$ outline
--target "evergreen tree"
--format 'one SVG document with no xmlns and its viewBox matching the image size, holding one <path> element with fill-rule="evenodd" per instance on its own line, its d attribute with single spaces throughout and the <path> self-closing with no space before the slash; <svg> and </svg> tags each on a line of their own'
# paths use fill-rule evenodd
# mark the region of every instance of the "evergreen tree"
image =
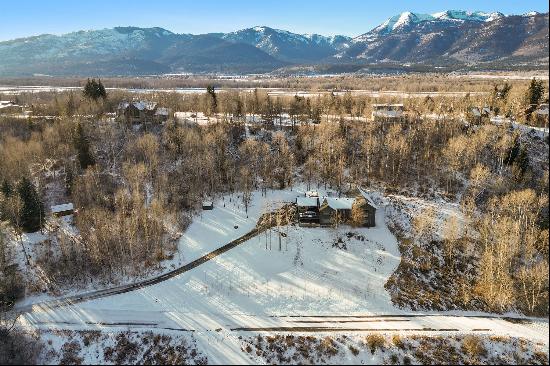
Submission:
<svg viewBox="0 0 550 366">
<path fill-rule="evenodd" d="M 507 82 L 504 84 L 501 89 L 497 84 L 494 84 L 492 96 L 493 100 L 506 100 L 512 87 L 512 85 Z"/>
<path fill-rule="evenodd" d="M 95 164 L 95 160 L 90 150 L 90 144 L 88 139 L 81 124 L 77 123 L 76 131 L 74 141 L 75 147 L 77 151 L 78 160 L 81 168 L 85 170 L 88 167 Z"/>
<path fill-rule="evenodd" d="M 74 113 L 76 109 L 76 104 L 75 102 L 73 92 L 69 93 L 69 97 L 67 101 L 66 108 L 67 116 L 73 116 Z"/>
<path fill-rule="evenodd" d="M 10 197 L 13 193 L 13 188 L 9 181 L 5 180 L 4 180 L 0 189 L 0 190 L 3 194 L 6 197 Z"/>
<path fill-rule="evenodd" d="M 215 87 L 213 86 L 208 85 L 207 88 L 207 93 L 211 98 L 211 113 L 214 114 L 217 112 L 217 97 L 215 91 Z"/>
<path fill-rule="evenodd" d="M 107 98 L 107 94 L 105 88 L 100 79 L 97 83 L 96 80 L 92 78 L 91 80 L 87 78 L 87 82 L 84 88 L 83 93 L 86 98 L 96 101 L 100 98 L 105 99 Z"/>
<path fill-rule="evenodd" d="M 528 104 L 533 105 L 538 105 L 538 104 L 543 97 L 544 93 L 544 88 L 543 81 L 541 80 L 537 80 L 533 78 L 528 88 L 526 96 L 527 102 Z"/>
<path fill-rule="evenodd" d="M 18 188 L 18 193 L 23 205 L 21 212 L 20 222 L 23 229 L 28 232 L 36 231 L 40 229 L 44 215 L 43 207 L 38 194 L 34 186 L 26 176 L 20 182 Z"/>
<path fill-rule="evenodd" d="M 98 96 L 102 98 L 102 99 L 106 99 L 107 97 L 107 93 L 105 88 L 101 81 L 101 79 L 99 79 L 97 89 Z"/>
<path fill-rule="evenodd" d="M 95 80 L 92 80 L 92 81 L 88 78 L 84 88 L 83 93 L 86 98 L 92 99 L 94 94 L 93 91 L 93 85 L 95 84 Z"/>
<path fill-rule="evenodd" d="M 65 188 L 67 195 L 71 195 L 72 193 L 73 186 L 75 177 L 74 176 L 73 167 L 67 167 L 65 170 Z"/>
</svg>

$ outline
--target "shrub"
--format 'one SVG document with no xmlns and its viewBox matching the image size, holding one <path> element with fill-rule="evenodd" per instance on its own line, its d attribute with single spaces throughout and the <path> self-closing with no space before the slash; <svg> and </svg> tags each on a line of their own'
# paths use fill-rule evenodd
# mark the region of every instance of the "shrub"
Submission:
<svg viewBox="0 0 550 366">
<path fill-rule="evenodd" d="M 471 357 L 475 359 L 478 359 L 483 356 L 486 356 L 487 352 L 484 345 L 482 340 L 476 336 L 467 336 L 463 338 L 462 346 L 462 350 Z"/>
<path fill-rule="evenodd" d="M 377 348 L 383 348 L 385 344 L 385 338 L 382 336 L 378 334 L 371 334 L 366 337 L 367 344 L 370 349 L 373 355 Z"/>
<path fill-rule="evenodd" d="M 401 337 L 401 336 L 397 335 L 397 334 L 392 336 L 392 341 L 394 345 L 400 349 L 404 349 L 405 345 Z"/>
<path fill-rule="evenodd" d="M 355 347 L 351 345 L 349 345 L 349 348 L 353 355 L 356 356 L 359 354 L 359 350 Z"/>
<path fill-rule="evenodd" d="M 60 365 L 80 365 L 83 360 L 79 355 L 81 348 L 80 344 L 76 341 L 72 341 L 64 344 L 62 348 L 63 355 L 60 361 Z"/>
</svg>

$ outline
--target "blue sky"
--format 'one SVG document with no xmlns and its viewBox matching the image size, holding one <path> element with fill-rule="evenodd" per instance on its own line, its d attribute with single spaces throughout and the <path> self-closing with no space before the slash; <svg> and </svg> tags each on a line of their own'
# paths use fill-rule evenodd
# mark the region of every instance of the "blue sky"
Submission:
<svg viewBox="0 0 550 366">
<path fill-rule="evenodd" d="M 385 0 L 370 1 L 354 0 L 297 0 L 233 0 L 229 1 L 213 0 L 188 1 L 164 0 L 147 1 L 139 0 L 96 0 L 92 1 L 62 0 L 17 0 L 19 1 L 0 1 L 0 40 L 4 40 L 46 33 L 60 34 L 78 30 L 99 29 L 130 25 L 143 27 L 158 26 L 179 33 L 189 33 L 226 32 L 258 25 L 266 25 L 299 33 L 342 34 L 353 36 L 365 33 L 391 16 L 404 11 L 428 13 L 451 9 L 494 11 L 500 11 L 506 14 L 522 14 L 529 11 L 548 12 L 548 0 L 503 1 L 489 0 L 482 1 L 458 0 L 441 1 L 429 0 L 425 1 Z"/>
</svg>

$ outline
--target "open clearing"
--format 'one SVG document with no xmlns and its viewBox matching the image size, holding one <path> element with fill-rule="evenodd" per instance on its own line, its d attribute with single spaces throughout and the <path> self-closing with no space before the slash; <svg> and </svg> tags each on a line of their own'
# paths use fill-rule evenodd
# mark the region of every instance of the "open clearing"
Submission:
<svg viewBox="0 0 550 366">
<path fill-rule="evenodd" d="M 375 228 L 306 228 L 295 226 L 281 227 L 280 242 L 277 228 L 259 235 L 189 271 L 162 282 L 126 293 L 59 307 L 36 304 L 31 311 L 23 314 L 19 323 L 31 329 L 50 329 L 123 331 L 130 330 L 165 332 L 190 332 L 211 363 L 246 363 L 255 362 L 242 351 L 240 337 L 256 334 L 357 334 L 373 332 L 386 333 L 441 335 L 460 334 L 502 335 L 526 338 L 541 345 L 548 352 L 548 321 L 537 319 L 518 322 L 487 314 L 452 312 L 414 313 L 394 307 L 384 285 L 400 262 L 397 241 L 386 226 L 385 216 L 387 200 L 379 195 L 374 195 L 379 206 Z M 214 211 L 204 211 L 193 222 L 179 242 L 181 257 L 172 259 L 175 264 L 191 262 L 252 230 L 261 214 L 291 201 L 306 190 L 304 186 L 293 190 L 269 191 L 265 197 L 256 191 L 247 214 L 238 195 L 226 196 L 216 201 Z M 30 306 L 36 299 L 28 298 L 23 305 Z"/>
</svg>

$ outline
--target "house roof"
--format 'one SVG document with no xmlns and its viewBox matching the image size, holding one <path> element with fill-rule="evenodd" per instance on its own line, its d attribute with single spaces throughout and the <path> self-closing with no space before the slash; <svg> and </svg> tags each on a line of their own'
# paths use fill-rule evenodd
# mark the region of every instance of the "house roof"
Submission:
<svg viewBox="0 0 550 366">
<path fill-rule="evenodd" d="M 130 103 L 128 102 L 121 102 L 118 107 L 120 109 L 125 109 L 132 105 L 139 110 L 147 110 L 151 111 L 154 110 L 157 105 L 157 103 L 156 102 L 144 101 L 135 101 Z"/>
<path fill-rule="evenodd" d="M 20 106 L 10 101 L 0 101 L 0 109 L 4 108 L 13 107 L 20 107 Z"/>
<path fill-rule="evenodd" d="M 475 107 L 470 109 L 472 110 L 471 111 L 474 116 L 479 117 L 481 116 L 481 112 L 480 112 L 479 108 Z"/>
<path fill-rule="evenodd" d="M 354 202 L 355 200 L 351 198 L 343 198 L 329 197 L 325 197 L 325 199 L 324 200 L 329 207 L 335 210 L 351 210 Z"/>
<path fill-rule="evenodd" d="M 361 194 L 365 199 L 369 205 L 376 209 L 378 208 L 376 204 L 373 201 L 369 194 L 364 190 L 360 188 L 358 188 Z"/>
<path fill-rule="evenodd" d="M 541 104 L 537 110 L 534 112 L 540 115 L 548 115 L 549 113 L 549 105 L 547 104 Z"/>
<path fill-rule="evenodd" d="M 403 108 L 404 106 L 404 104 L 374 104 L 372 105 L 374 108 L 379 107 L 386 107 Z"/>
<path fill-rule="evenodd" d="M 63 204 L 51 206 L 51 212 L 53 213 L 57 213 L 72 210 L 74 209 L 74 207 L 72 203 L 67 203 Z"/>
<path fill-rule="evenodd" d="M 297 206 L 302 207 L 313 207 L 313 206 L 317 207 L 318 203 L 318 201 L 317 197 L 298 197 L 297 196 L 296 201 Z"/>
<path fill-rule="evenodd" d="M 377 110 L 372 112 L 374 116 L 391 118 L 394 117 L 399 117 L 403 116 L 403 111 L 401 110 Z"/>
<path fill-rule="evenodd" d="M 159 115 L 168 116 L 169 114 L 169 109 L 167 108 L 161 107 L 156 109 L 155 115 Z"/>
</svg>

